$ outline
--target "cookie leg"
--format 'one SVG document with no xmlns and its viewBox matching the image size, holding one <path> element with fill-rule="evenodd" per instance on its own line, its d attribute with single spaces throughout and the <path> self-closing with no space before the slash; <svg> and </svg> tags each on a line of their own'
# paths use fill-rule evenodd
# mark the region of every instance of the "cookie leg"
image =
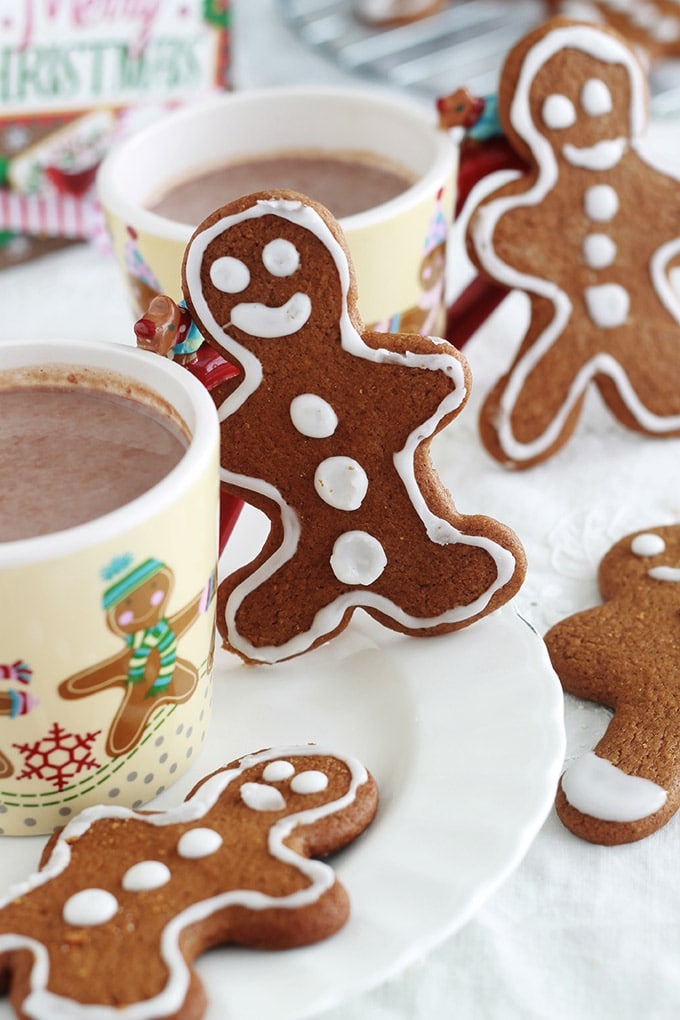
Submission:
<svg viewBox="0 0 680 1020">
<path fill-rule="evenodd" d="M 616 716 L 595 750 L 584 755 L 569 766 L 562 777 L 556 800 L 557 813 L 566 827 L 579 836 L 592 842 L 611 845 L 636 841 L 658 830 L 673 816 L 680 806 L 680 784 L 678 774 L 677 746 L 666 746 L 669 741 L 646 730 L 632 729 L 625 719 L 617 723 Z M 660 743 L 664 745 L 664 753 L 657 754 Z M 650 748 L 656 748 L 654 757 L 650 759 Z"/>
<path fill-rule="evenodd" d="M 188 662 L 177 658 L 171 682 L 165 691 L 153 695 L 148 684 L 127 684 L 123 701 L 113 722 L 107 740 L 107 753 L 112 757 L 120 756 L 132 750 L 141 740 L 144 730 L 153 712 L 163 704 L 181 703 L 189 699 L 197 686 L 198 679 L 194 667 Z"/>
<path fill-rule="evenodd" d="M 485 446 L 496 459 L 510 467 L 527 468 L 549 457 L 564 445 L 572 435 L 580 417 L 588 380 L 588 373 L 582 374 L 584 354 L 577 354 L 581 348 L 572 332 L 562 324 L 557 308 L 550 302 L 537 298 L 532 306 L 532 318 L 518 355 L 509 372 L 502 377 L 487 397 L 480 413 L 480 435 Z"/>
</svg>

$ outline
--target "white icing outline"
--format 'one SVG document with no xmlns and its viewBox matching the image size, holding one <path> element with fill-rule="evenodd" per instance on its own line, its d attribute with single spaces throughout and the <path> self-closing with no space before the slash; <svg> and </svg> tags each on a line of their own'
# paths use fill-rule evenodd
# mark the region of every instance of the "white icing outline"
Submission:
<svg viewBox="0 0 680 1020">
<path fill-rule="evenodd" d="M 646 119 L 645 101 L 646 89 L 642 68 L 626 46 L 594 25 L 571 25 L 554 29 L 540 39 L 524 57 L 510 109 L 510 119 L 515 130 L 533 150 L 539 170 L 536 182 L 524 193 L 493 199 L 474 213 L 469 228 L 469 235 L 481 264 L 490 275 L 508 286 L 546 298 L 553 306 L 555 314 L 541 334 L 510 371 L 497 411 L 496 429 L 498 440 L 505 454 L 517 464 L 541 456 L 560 438 L 569 415 L 594 377 L 599 374 L 608 376 L 631 413 L 647 432 L 662 434 L 680 429 L 680 415 L 660 416 L 653 413 L 640 401 L 621 365 L 610 355 L 598 353 L 578 371 L 561 407 L 541 435 L 526 443 L 516 439 L 512 430 L 511 417 L 518 397 L 532 371 L 563 332 L 571 316 L 572 304 L 567 294 L 552 281 L 521 272 L 502 260 L 495 252 L 492 239 L 499 220 L 511 209 L 538 205 L 554 187 L 558 178 L 557 162 L 550 141 L 537 130 L 530 117 L 529 92 L 534 77 L 547 61 L 563 48 L 578 48 L 606 63 L 622 64 L 628 72 L 631 85 L 630 120 L 630 147 L 642 161 L 653 167 L 640 150 L 640 142 Z M 667 280 L 660 275 L 660 267 L 680 245 L 680 238 L 661 246 L 652 258 L 650 268 L 653 284 L 661 300 L 674 319 L 680 323 L 680 303 Z M 517 178 L 520 174 L 510 171 L 504 182 Z"/>
<path fill-rule="evenodd" d="M 453 356 L 443 352 L 427 354 L 376 349 L 367 344 L 351 322 L 347 302 L 350 280 L 350 270 L 345 252 L 325 222 L 315 210 L 299 201 L 272 199 L 259 201 L 241 212 L 224 217 L 194 237 L 187 249 L 185 264 L 185 280 L 199 319 L 230 355 L 244 367 L 243 381 L 217 409 L 222 422 L 244 404 L 262 382 L 262 368 L 258 359 L 227 332 L 228 326 L 217 322 L 204 296 L 201 284 L 201 268 L 206 249 L 216 237 L 236 224 L 266 215 L 277 215 L 316 235 L 332 256 L 339 276 L 342 300 L 339 326 L 341 346 L 354 356 L 368 360 L 445 373 L 453 380 L 455 388 L 443 400 L 428 420 L 418 425 L 408 437 L 403 449 L 393 455 L 394 464 L 429 538 L 439 544 L 462 543 L 484 548 L 496 563 L 496 579 L 474 602 L 456 607 L 432 618 L 416 618 L 406 613 L 390 599 L 362 588 L 344 593 L 318 611 L 308 631 L 296 635 L 280 646 L 255 646 L 240 635 L 236 627 L 235 618 L 241 601 L 295 555 L 300 533 L 300 520 L 275 486 L 261 479 L 245 476 L 221 467 L 221 476 L 224 481 L 267 497 L 280 508 L 283 532 L 281 544 L 257 570 L 247 577 L 231 592 L 224 609 L 229 643 L 236 650 L 255 661 L 274 662 L 305 652 L 320 637 L 330 634 L 337 628 L 348 609 L 358 607 L 372 608 L 388 616 L 400 626 L 415 630 L 462 622 L 483 612 L 491 599 L 514 575 L 516 562 L 511 552 L 483 536 L 465 534 L 435 515 L 426 504 L 415 477 L 415 453 L 422 442 L 434 435 L 441 420 L 462 406 L 467 396 L 462 363 Z M 445 346 L 446 341 L 430 337 L 431 342 Z"/>
<path fill-rule="evenodd" d="M 222 770 L 207 780 L 193 797 L 176 808 L 156 814 L 145 814 L 121 807 L 95 806 L 85 810 L 64 827 L 44 868 L 13 889 L 10 897 L 0 902 L 0 909 L 13 900 L 47 883 L 67 868 L 71 858 L 71 841 L 77 840 L 100 818 L 134 819 L 158 827 L 193 822 L 203 817 L 215 804 L 227 786 L 254 765 L 282 757 L 321 756 L 336 758 L 346 765 L 350 773 L 350 786 L 346 794 L 336 800 L 283 817 L 269 829 L 269 851 L 277 859 L 294 867 L 309 879 L 311 885 L 287 896 L 277 897 L 254 890 L 233 890 L 191 905 L 171 920 L 162 932 L 160 954 L 167 967 L 169 977 L 163 990 L 152 998 L 120 1008 L 98 1004 L 84 1004 L 48 991 L 49 955 L 44 944 L 23 935 L 0 934 L 0 953 L 28 950 L 33 954 L 29 991 L 21 1010 L 36 1020 L 153 1020 L 159 1016 L 174 1015 L 183 1007 L 189 989 L 191 972 L 179 947 L 182 930 L 233 904 L 243 905 L 251 909 L 296 909 L 318 900 L 335 882 L 334 870 L 323 861 L 305 858 L 289 848 L 285 842 L 296 826 L 311 824 L 350 805 L 368 777 L 365 767 L 355 758 L 326 750 L 316 745 L 272 749 L 245 756 L 235 768 Z"/>
</svg>

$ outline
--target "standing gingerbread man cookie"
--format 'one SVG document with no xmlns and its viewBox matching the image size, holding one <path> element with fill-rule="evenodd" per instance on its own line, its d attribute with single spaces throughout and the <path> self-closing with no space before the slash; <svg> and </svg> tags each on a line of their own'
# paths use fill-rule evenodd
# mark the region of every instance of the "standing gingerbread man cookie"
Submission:
<svg viewBox="0 0 680 1020">
<path fill-rule="evenodd" d="M 527 174 L 508 171 L 501 184 L 472 213 L 468 231 L 469 251 L 482 273 L 495 282 L 527 293 L 531 307 L 528 329 L 510 367 L 483 404 L 480 421 L 483 441 L 493 456 L 511 468 L 528 467 L 552 455 L 566 443 L 576 427 L 588 387 L 595 386 L 611 411 L 624 426 L 658 437 L 680 435 L 680 303 L 670 272 L 680 252 L 680 189 L 677 179 L 653 167 L 640 151 L 646 124 L 647 88 L 644 73 L 631 47 L 614 32 L 603 27 L 556 19 L 533 31 L 510 53 L 501 77 L 499 112 L 508 140 L 529 166 Z"/>
<path fill-rule="evenodd" d="M 196 229 L 184 259 L 184 289 L 188 306 L 205 339 L 244 371 L 230 391 L 219 394 L 222 480 L 231 493 L 261 509 L 272 521 L 267 541 L 255 560 L 223 581 L 218 594 L 218 624 L 227 645 L 248 661 L 274 662 L 305 652 L 341 631 L 359 606 L 388 627 L 416 636 L 459 629 L 506 602 L 518 590 L 524 575 L 524 553 L 514 533 L 490 517 L 460 515 L 435 471 L 427 452 L 431 439 L 460 412 L 469 394 L 470 376 L 464 357 L 445 341 L 417 335 L 396 335 L 364 331 L 356 309 L 355 282 L 341 228 L 325 208 L 291 191 L 248 196 L 215 212 Z"/>
<path fill-rule="evenodd" d="M 680 808 L 680 525 L 671 525 L 628 535 L 609 550 L 600 565 L 598 580 L 604 604 L 566 618 L 549 630 L 545 640 L 554 667 L 566 691 L 611 708 L 615 713 L 597 747 L 571 763 L 562 778 L 557 798 L 557 810 L 565 825 L 576 834 L 595 843 L 618 844 L 638 840 L 661 828 Z"/>
</svg>

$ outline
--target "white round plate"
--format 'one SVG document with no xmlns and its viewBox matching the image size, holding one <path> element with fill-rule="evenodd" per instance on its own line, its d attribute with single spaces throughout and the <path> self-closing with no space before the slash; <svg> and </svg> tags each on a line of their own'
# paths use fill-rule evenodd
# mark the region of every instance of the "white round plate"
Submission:
<svg viewBox="0 0 680 1020">
<path fill-rule="evenodd" d="M 518 864 L 550 809 L 564 753 L 562 695 L 542 641 L 510 605 L 469 628 L 447 637 L 414 639 L 390 633 L 359 612 L 341 637 L 301 658 L 272 667 L 245 667 L 227 653 L 217 653 L 214 714 L 206 745 L 188 775 L 152 803 L 159 808 L 178 804 L 200 777 L 239 755 L 271 745 L 314 742 L 359 756 L 377 778 L 381 799 L 377 820 L 362 837 L 331 860 L 350 896 L 353 911 L 345 928 L 333 938 L 312 947 L 276 953 L 225 947 L 208 953 L 195 963 L 210 1000 L 205 1020 L 299 1020 L 328 1010 L 388 978 L 460 927 Z M 37 865 L 44 839 L 0 838 L 0 896 Z M 14 1016 L 6 999 L 1 999 L 0 1020 Z"/>
</svg>

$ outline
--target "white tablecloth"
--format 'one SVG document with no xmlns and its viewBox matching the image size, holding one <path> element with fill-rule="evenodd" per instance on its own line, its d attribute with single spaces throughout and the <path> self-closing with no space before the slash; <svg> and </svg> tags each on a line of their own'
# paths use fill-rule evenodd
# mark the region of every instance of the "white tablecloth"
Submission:
<svg viewBox="0 0 680 1020">
<path fill-rule="evenodd" d="M 398 977 L 325 1015 L 325 1020 L 431 1020 L 442 1017 L 464 1020 L 632 1020 L 678 1017 L 680 1009 L 680 819 L 674 818 L 663 830 L 639 844 L 610 848 L 594 847 L 568 834 L 552 811 L 521 865 L 464 928 Z M 672 521 L 680 516 L 679 441 L 658 442 L 623 433 L 594 398 L 588 401 L 581 425 L 567 448 L 547 466 L 511 475 L 488 459 L 476 436 L 476 415 L 481 397 L 509 359 L 521 331 L 524 304 L 517 294 L 507 301 L 466 347 L 475 379 L 473 398 L 455 425 L 461 444 L 460 466 L 448 481 L 461 511 L 490 513 L 514 527 L 528 549 L 529 573 L 517 605 L 541 633 L 561 616 L 597 602 L 594 574 L 598 560 L 615 539 L 636 528 Z M 80 246 L 0 274 L 0 337 L 97 336 L 106 340 L 131 339 L 131 318 L 111 255 Z M 342 81 L 344 76 L 291 39 L 268 0 L 241 0 L 236 6 L 234 74 L 240 87 L 295 81 Z M 566 705 L 568 757 L 593 745 L 606 718 L 603 712 L 569 700 Z"/>
</svg>

